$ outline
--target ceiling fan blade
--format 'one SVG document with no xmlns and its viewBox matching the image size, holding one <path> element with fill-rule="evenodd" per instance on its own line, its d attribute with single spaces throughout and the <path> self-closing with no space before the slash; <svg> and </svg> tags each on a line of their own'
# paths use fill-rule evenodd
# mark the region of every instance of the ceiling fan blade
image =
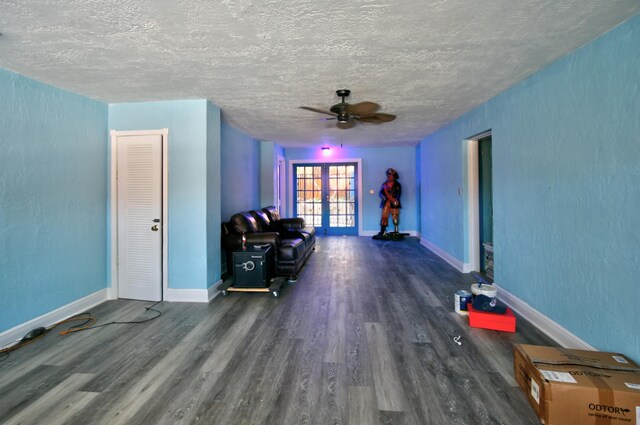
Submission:
<svg viewBox="0 0 640 425">
<path fill-rule="evenodd" d="M 389 122 L 395 120 L 396 116 L 396 115 L 384 113 L 377 113 L 376 116 L 381 122 Z"/>
<path fill-rule="evenodd" d="M 346 122 L 339 122 L 337 123 L 337 127 L 340 129 L 349 129 L 355 126 L 355 121 L 351 120 L 350 120 Z"/>
<path fill-rule="evenodd" d="M 355 118 L 357 120 L 361 122 L 376 124 L 393 121 L 396 117 L 395 115 L 383 113 L 379 113 L 369 116 L 363 116 Z"/>
<path fill-rule="evenodd" d="M 379 110 L 381 106 L 379 104 L 372 102 L 362 102 L 348 105 L 346 109 L 349 114 L 362 115 L 369 115 L 374 113 Z"/>
<path fill-rule="evenodd" d="M 310 111 L 320 113 L 329 115 L 333 116 L 337 115 L 332 112 L 315 108 L 303 106 L 302 106 L 298 108 L 308 110 Z"/>
</svg>

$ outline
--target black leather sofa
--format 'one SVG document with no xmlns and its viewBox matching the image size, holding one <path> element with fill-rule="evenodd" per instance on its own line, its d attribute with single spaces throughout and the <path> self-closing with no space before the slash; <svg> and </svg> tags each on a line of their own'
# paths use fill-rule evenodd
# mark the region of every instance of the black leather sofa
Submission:
<svg viewBox="0 0 640 425">
<path fill-rule="evenodd" d="M 307 226 L 302 218 L 281 218 L 277 209 L 273 205 L 259 210 L 255 210 L 240 212 L 233 215 L 228 222 L 223 223 L 222 230 L 222 245 L 226 253 L 227 271 L 233 273 L 233 252 L 242 249 L 242 235 L 245 235 L 247 245 L 257 245 L 270 244 L 275 253 L 274 258 L 276 263 L 274 269 L 277 276 L 285 276 L 290 280 L 295 280 L 300 270 L 315 247 L 315 227 Z"/>
</svg>

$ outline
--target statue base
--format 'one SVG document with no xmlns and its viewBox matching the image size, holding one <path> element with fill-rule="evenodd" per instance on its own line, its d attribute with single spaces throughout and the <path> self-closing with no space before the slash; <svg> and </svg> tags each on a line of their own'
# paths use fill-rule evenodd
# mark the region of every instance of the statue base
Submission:
<svg viewBox="0 0 640 425">
<path fill-rule="evenodd" d="M 401 241 L 404 240 L 404 237 L 409 235 L 408 233 L 390 232 L 386 232 L 383 234 L 377 234 L 372 237 L 372 239 L 379 240 L 397 241 Z"/>
</svg>

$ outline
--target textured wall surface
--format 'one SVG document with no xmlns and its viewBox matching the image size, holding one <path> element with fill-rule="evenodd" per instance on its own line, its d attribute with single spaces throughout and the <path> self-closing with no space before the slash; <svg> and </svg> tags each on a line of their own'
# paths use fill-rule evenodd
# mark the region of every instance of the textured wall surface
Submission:
<svg viewBox="0 0 640 425">
<path fill-rule="evenodd" d="M 207 243 L 207 129 L 207 100 L 180 100 L 174 101 L 141 103 L 109 104 L 109 128 L 116 130 L 151 130 L 165 128 L 169 128 L 169 139 L 168 238 L 168 283 L 170 288 L 183 289 L 205 289 L 209 286 L 207 268 L 208 264 Z"/>
<path fill-rule="evenodd" d="M 455 195 L 457 186 L 464 187 L 461 169 L 463 139 L 490 128 L 493 132 L 494 247 L 496 282 L 579 337 L 601 350 L 621 351 L 640 361 L 640 321 L 635 300 L 638 286 L 640 231 L 637 220 L 640 203 L 640 145 L 639 141 L 640 127 L 640 15 L 484 104 L 422 142 L 422 230 L 433 237 L 433 242 L 459 259 L 464 259 L 462 226 L 450 225 L 449 213 L 461 222 L 464 212 Z M 447 236 L 434 229 L 452 227 Z"/>
<path fill-rule="evenodd" d="M 222 178 L 221 205 L 222 219 L 227 222 L 231 216 L 237 212 L 260 208 L 260 143 L 256 140 L 227 124 L 223 122 L 221 136 L 221 164 Z"/>
<path fill-rule="evenodd" d="M 32 0 L 0 2 L 0 66 L 37 79 L 108 103 L 187 99 L 209 99 L 221 108 L 226 122 L 256 139 L 273 141 L 287 147 L 305 147 L 339 139 L 352 146 L 417 143 L 420 139 L 565 54 L 585 44 L 640 11 L 639 0 L 486 0 L 478 3 L 465 0 L 356 0 L 339 2 L 254 0 L 208 0 L 174 1 L 124 0 Z M 363 124 L 347 131 L 335 129 L 335 122 L 319 121 L 322 115 L 296 108 L 303 105 L 327 109 L 338 100 L 334 91 L 343 88 L 352 89 L 351 102 L 373 101 L 382 105 L 383 111 L 398 115 L 397 121 L 376 126 Z"/>
<path fill-rule="evenodd" d="M 452 137 L 457 137 L 456 133 L 450 136 L 448 127 L 429 139 L 429 143 L 421 143 L 419 151 L 421 167 L 421 198 L 420 221 L 421 233 L 424 238 L 442 248 L 456 258 L 462 259 L 464 254 L 463 237 L 463 217 L 460 213 L 463 203 L 462 184 L 462 158 L 460 141 L 452 142 Z"/>
<path fill-rule="evenodd" d="M 290 148 L 285 150 L 287 163 L 287 174 L 289 170 L 289 161 L 311 159 L 315 160 L 362 159 L 362 191 L 363 201 L 361 206 L 363 220 L 362 227 L 363 231 L 379 231 L 381 210 L 379 206 L 380 200 L 378 193 L 381 185 L 386 179 L 385 170 L 390 167 L 397 170 L 400 177 L 399 181 L 402 185 L 402 195 L 401 199 L 403 207 L 401 211 L 400 222 L 400 231 L 419 231 L 417 203 L 416 180 L 416 147 L 374 148 L 335 148 L 331 149 L 331 156 L 327 157 L 322 156 L 320 149 L 306 149 Z M 369 194 L 370 189 L 374 189 L 374 195 Z M 287 175 L 287 185 L 290 180 Z M 292 211 L 286 212 L 291 215 Z"/>
<path fill-rule="evenodd" d="M 207 285 L 210 286 L 216 283 L 220 278 L 222 273 L 221 262 L 221 225 L 221 119 L 220 108 L 207 101 L 207 165 L 206 163 L 207 173 L 206 183 L 207 187 L 207 210 L 206 214 L 207 226 Z"/>
<path fill-rule="evenodd" d="M 0 332 L 91 294 L 106 287 L 106 227 L 107 105 L 26 78 L 0 69 Z"/>
</svg>

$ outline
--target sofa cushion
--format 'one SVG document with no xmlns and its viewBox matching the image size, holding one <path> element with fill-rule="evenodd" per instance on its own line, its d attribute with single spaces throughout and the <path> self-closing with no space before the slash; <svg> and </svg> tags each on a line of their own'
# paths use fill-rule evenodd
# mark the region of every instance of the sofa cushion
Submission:
<svg viewBox="0 0 640 425">
<path fill-rule="evenodd" d="M 241 234 L 244 233 L 258 233 L 259 229 L 258 224 L 255 219 L 250 213 L 246 212 L 240 212 L 232 216 L 230 220 L 231 225 L 236 232 Z"/>
<path fill-rule="evenodd" d="M 269 206 L 262 209 L 262 211 L 266 213 L 272 222 L 276 222 L 280 220 L 281 218 L 278 209 L 274 206 Z"/>
<path fill-rule="evenodd" d="M 268 215 L 264 211 L 260 210 L 257 211 L 255 210 L 248 211 L 255 219 L 259 229 L 258 231 L 271 232 L 279 230 L 273 224 Z"/>
</svg>

